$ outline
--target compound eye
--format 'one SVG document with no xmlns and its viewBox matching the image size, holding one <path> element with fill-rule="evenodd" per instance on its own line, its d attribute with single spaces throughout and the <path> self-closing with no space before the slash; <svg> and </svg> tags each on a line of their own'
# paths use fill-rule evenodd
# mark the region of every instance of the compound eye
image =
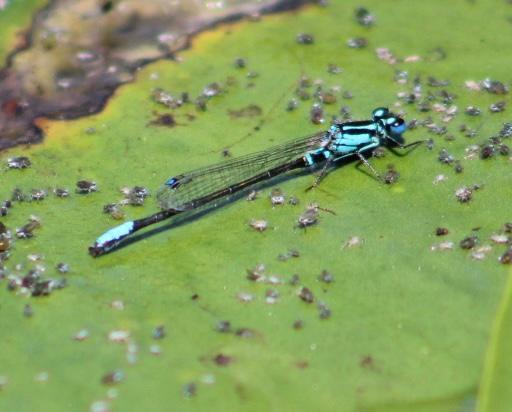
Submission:
<svg viewBox="0 0 512 412">
<path fill-rule="evenodd" d="M 391 123 L 390 128 L 393 134 L 401 134 L 405 132 L 406 130 L 406 125 L 404 120 L 399 118 L 395 118 L 393 122 Z"/>
</svg>

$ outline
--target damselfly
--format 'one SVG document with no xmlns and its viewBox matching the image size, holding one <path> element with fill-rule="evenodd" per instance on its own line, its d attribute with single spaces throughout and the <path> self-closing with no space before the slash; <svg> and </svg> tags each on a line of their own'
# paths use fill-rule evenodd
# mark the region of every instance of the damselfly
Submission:
<svg viewBox="0 0 512 412">
<path fill-rule="evenodd" d="M 336 161 L 351 156 L 357 156 L 380 181 L 384 180 L 364 156 L 379 146 L 406 148 L 423 142 L 419 141 L 405 145 L 402 135 L 406 129 L 404 120 L 390 112 L 387 108 L 378 108 L 373 111 L 371 120 L 334 124 L 327 130 L 279 145 L 263 151 L 232 159 L 215 165 L 202 168 L 169 178 L 156 195 L 162 211 L 145 218 L 126 222 L 109 230 L 99 237 L 89 249 L 90 254 L 95 257 L 109 252 L 128 236 L 148 226 L 188 211 L 195 210 L 216 200 L 232 195 L 256 184 L 265 181 L 292 170 L 313 168 L 321 166 L 321 171 L 312 187 L 317 185 L 327 172 L 328 168 Z"/>
</svg>

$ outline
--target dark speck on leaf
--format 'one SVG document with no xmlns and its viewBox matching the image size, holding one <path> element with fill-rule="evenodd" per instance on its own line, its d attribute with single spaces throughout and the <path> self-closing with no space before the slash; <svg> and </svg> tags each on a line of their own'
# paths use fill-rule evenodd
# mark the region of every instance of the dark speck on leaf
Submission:
<svg viewBox="0 0 512 412">
<path fill-rule="evenodd" d="M 197 392 L 197 385 L 193 382 L 192 382 L 185 384 L 183 387 L 183 396 L 186 398 L 191 398 L 195 396 Z"/>
<path fill-rule="evenodd" d="M 158 325 L 153 331 L 152 335 L 153 339 L 163 339 L 166 335 L 165 326 L 163 325 Z"/>
<path fill-rule="evenodd" d="M 177 125 L 173 115 L 169 113 L 165 113 L 167 114 L 155 114 L 156 116 L 149 124 L 151 125 L 158 126 L 173 127 Z"/>
<path fill-rule="evenodd" d="M 332 274 L 326 270 L 323 270 L 321 274 L 318 276 L 318 280 L 319 280 L 325 283 L 332 283 L 334 280 L 334 278 Z"/>
<path fill-rule="evenodd" d="M 473 191 L 472 189 L 466 186 L 463 186 L 455 191 L 455 196 L 460 203 L 467 203 L 472 199 Z"/>
<path fill-rule="evenodd" d="M 369 355 L 363 356 L 360 361 L 360 366 L 364 368 L 373 368 L 374 366 L 374 361 L 372 356 Z"/>
<path fill-rule="evenodd" d="M 33 316 L 33 310 L 31 305 L 29 304 L 25 304 L 23 311 L 23 315 L 28 318 Z"/>
<path fill-rule="evenodd" d="M 293 98 L 294 99 L 289 100 L 287 104 L 286 109 L 288 111 L 294 111 L 299 105 L 299 103 L 297 99 Z"/>
<path fill-rule="evenodd" d="M 324 123 L 325 120 L 324 115 L 324 111 L 321 105 L 317 103 L 314 103 L 311 108 L 310 113 L 310 119 L 313 124 L 320 124 Z"/>
<path fill-rule="evenodd" d="M 97 191 L 97 187 L 96 182 L 92 181 L 81 180 L 76 183 L 76 192 L 80 194 L 88 194 L 92 192 L 96 192 Z"/>
<path fill-rule="evenodd" d="M 453 163 L 455 159 L 454 158 L 446 149 L 442 149 L 439 154 L 438 159 L 441 163 L 448 164 L 449 164 Z"/>
<path fill-rule="evenodd" d="M 112 385 L 120 383 L 124 378 L 124 374 L 121 370 L 117 370 L 106 374 L 102 377 L 101 382 L 106 385 Z"/>
<path fill-rule="evenodd" d="M 234 62 L 234 66 L 237 68 L 245 68 L 247 64 L 247 60 L 241 57 L 237 57 Z"/>
<path fill-rule="evenodd" d="M 460 243 L 460 247 L 463 249 L 471 249 L 475 247 L 477 245 L 478 241 L 478 237 L 474 235 L 464 238 Z"/>
<path fill-rule="evenodd" d="M 69 264 L 61 262 L 56 265 L 56 268 L 58 272 L 63 274 L 68 273 L 70 269 Z"/>
<path fill-rule="evenodd" d="M 204 96 L 200 96 L 196 98 L 195 103 L 196 109 L 199 111 L 206 111 L 207 109 L 207 100 Z"/>
<path fill-rule="evenodd" d="M 360 49 L 365 48 L 368 44 L 368 42 L 366 38 L 358 37 L 354 38 L 349 38 L 347 41 L 347 45 L 349 48 Z"/>
<path fill-rule="evenodd" d="M 449 232 L 450 231 L 446 228 L 442 227 L 438 227 L 435 232 L 436 236 L 444 236 L 448 234 Z"/>
<path fill-rule="evenodd" d="M 314 301 L 314 296 L 312 292 L 309 288 L 305 287 L 302 287 L 300 290 L 298 295 L 300 299 L 304 301 L 304 302 L 311 303 Z"/>
<path fill-rule="evenodd" d="M 202 92 L 202 95 L 209 98 L 212 97 L 219 95 L 223 90 L 222 86 L 218 82 L 215 82 L 211 83 L 206 86 L 205 87 Z"/>
<path fill-rule="evenodd" d="M 368 27 L 372 26 L 375 22 L 375 16 L 371 14 L 369 10 L 364 7 L 357 7 L 354 13 L 356 19 L 359 24 L 363 26 Z"/>
<path fill-rule="evenodd" d="M 488 78 L 484 79 L 481 83 L 482 88 L 488 92 L 492 94 L 499 94 L 497 95 L 507 94 L 509 90 L 507 86 L 505 86 L 502 82 Z"/>
<path fill-rule="evenodd" d="M 303 328 L 304 326 L 304 322 L 301 320 L 299 319 L 295 321 L 294 320 L 293 327 L 295 330 L 299 330 Z"/>
<path fill-rule="evenodd" d="M 232 361 L 232 357 L 221 353 L 220 353 L 214 357 L 214 362 L 219 366 L 228 366 Z"/>
<path fill-rule="evenodd" d="M 499 259 L 499 261 L 503 264 L 512 264 L 512 248 L 509 248 Z"/>
<path fill-rule="evenodd" d="M 503 112 L 505 110 L 506 106 L 506 101 L 500 101 L 490 105 L 489 108 L 490 112 L 495 113 Z"/>
<path fill-rule="evenodd" d="M 465 110 L 465 113 L 470 116 L 477 116 L 481 114 L 481 110 L 477 107 L 473 106 L 467 106 Z"/>
<path fill-rule="evenodd" d="M 309 366 L 309 362 L 307 361 L 298 361 L 294 364 L 300 369 L 304 369 L 308 367 Z"/>
<path fill-rule="evenodd" d="M 65 188 L 55 188 L 54 191 L 55 196 L 59 197 L 60 198 L 65 198 L 69 197 L 69 190 Z"/>
<path fill-rule="evenodd" d="M 512 137 L 512 122 L 507 122 L 509 123 L 504 123 L 502 128 L 499 133 L 499 136 L 503 138 L 507 138 Z"/>
<path fill-rule="evenodd" d="M 327 319 L 331 317 L 332 312 L 324 302 L 319 302 L 317 307 L 319 312 L 319 315 L 320 319 Z"/>
<path fill-rule="evenodd" d="M 500 155 L 507 156 L 510 154 L 510 147 L 508 145 L 504 144 L 500 144 L 499 149 L 499 151 Z"/>
<path fill-rule="evenodd" d="M 327 67 L 327 72 L 331 74 L 338 74 L 342 72 L 343 71 L 342 68 L 337 65 L 333 63 L 329 63 Z"/>
<path fill-rule="evenodd" d="M 314 39 L 313 35 L 305 33 L 301 33 L 297 35 L 296 38 L 297 43 L 306 45 L 310 45 L 314 43 Z"/>
<path fill-rule="evenodd" d="M 42 189 L 32 189 L 31 194 L 30 196 L 32 200 L 37 201 L 41 201 L 45 199 L 47 195 L 46 191 Z"/>
<path fill-rule="evenodd" d="M 240 328 L 236 330 L 235 335 L 240 337 L 247 338 L 253 338 L 255 335 L 255 331 L 251 329 L 247 328 Z"/>
<path fill-rule="evenodd" d="M 494 151 L 494 146 L 490 144 L 487 144 L 480 148 L 480 158 L 483 159 L 487 159 L 491 158 L 494 154 L 495 150 Z"/>
<path fill-rule="evenodd" d="M 20 156 L 18 157 L 8 158 L 7 161 L 7 166 L 12 169 L 23 169 L 27 168 L 31 166 L 31 162 L 29 158 L 24 156 Z"/>
<path fill-rule="evenodd" d="M 393 184 L 397 182 L 399 180 L 400 174 L 394 167 L 393 165 L 388 165 L 388 169 L 384 176 L 384 182 L 387 184 Z"/>
<path fill-rule="evenodd" d="M 216 331 L 223 333 L 227 333 L 231 331 L 231 324 L 229 321 L 225 320 L 222 320 L 218 322 L 215 329 L 216 329 Z"/>
</svg>

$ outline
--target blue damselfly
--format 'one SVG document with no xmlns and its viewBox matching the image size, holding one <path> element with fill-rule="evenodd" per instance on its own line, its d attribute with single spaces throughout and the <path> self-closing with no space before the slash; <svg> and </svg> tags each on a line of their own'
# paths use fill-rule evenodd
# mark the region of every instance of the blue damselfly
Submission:
<svg viewBox="0 0 512 412">
<path fill-rule="evenodd" d="M 293 170 L 313 168 L 321 166 L 321 171 L 312 187 L 317 185 L 327 172 L 328 168 L 337 161 L 352 156 L 358 157 L 380 181 L 384 180 L 364 156 L 380 146 L 406 148 L 423 142 L 419 141 L 405 145 L 402 136 L 406 129 L 404 120 L 390 112 L 387 108 L 378 108 L 373 111 L 371 120 L 350 122 L 333 124 L 327 131 L 320 132 L 279 145 L 263 151 L 231 159 L 215 165 L 202 168 L 169 178 L 157 194 L 161 211 L 145 218 L 126 222 L 109 230 L 98 238 L 89 251 L 92 256 L 98 256 L 106 253 L 115 248 L 122 240 L 141 229 L 187 211 L 195 210 L 214 201 L 235 194 L 256 184 Z"/>
</svg>

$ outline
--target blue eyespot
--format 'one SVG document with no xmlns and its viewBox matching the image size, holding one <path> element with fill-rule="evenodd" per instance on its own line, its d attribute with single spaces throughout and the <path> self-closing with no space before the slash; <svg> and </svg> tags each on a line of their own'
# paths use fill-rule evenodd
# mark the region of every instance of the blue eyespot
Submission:
<svg viewBox="0 0 512 412">
<path fill-rule="evenodd" d="M 389 110 L 386 108 L 380 107 L 382 108 L 377 108 L 372 112 L 372 116 L 374 121 L 385 118 L 385 117 L 389 115 Z"/>
</svg>

